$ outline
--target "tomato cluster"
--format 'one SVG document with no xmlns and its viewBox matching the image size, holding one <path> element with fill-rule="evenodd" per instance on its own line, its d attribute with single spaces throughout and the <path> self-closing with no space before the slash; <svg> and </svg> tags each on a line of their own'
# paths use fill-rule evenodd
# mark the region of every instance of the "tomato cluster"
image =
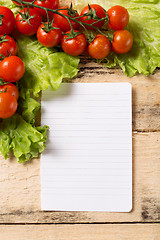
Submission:
<svg viewBox="0 0 160 240">
<path fill-rule="evenodd" d="M 27 35 L 31 35 L 36 34 L 39 42 L 44 46 L 49 47 L 53 47 L 60 44 L 63 51 L 71 55 L 76 56 L 82 54 L 87 49 L 88 54 L 95 59 L 103 59 L 109 54 L 111 50 L 119 54 L 127 53 L 131 49 L 133 42 L 132 35 L 128 31 L 123 29 L 127 26 L 129 19 L 129 13 L 123 6 L 113 6 L 107 11 L 101 6 L 97 4 L 91 4 L 84 7 L 80 14 L 70 6 L 63 6 L 59 8 L 59 0 L 37 0 L 32 3 L 28 4 L 29 8 L 25 6 L 16 17 L 16 26 L 20 33 Z M 112 41 L 107 32 L 106 34 L 100 29 L 103 27 L 107 27 L 107 29 L 112 29 L 113 34 Z M 92 32 L 96 30 L 99 32 L 98 35 Z M 16 3 L 16 0 L 12 1 Z M 27 2 L 32 2 L 28 0 Z"/>
<path fill-rule="evenodd" d="M 8 118 L 10 117 L 16 112 L 18 104 L 17 101 L 19 97 L 19 93 L 18 89 L 14 83 L 18 81 L 23 75 L 25 71 L 24 63 L 23 62 L 17 55 L 17 45 L 14 39 L 9 35 L 7 34 L 11 34 L 14 30 L 16 22 L 13 14 L 11 10 L 3 6 L 0 6 L 0 77 L 2 84 L 1 82 L 0 89 L 0 118 Z"/>
<path fill-rule="evenodd" d="M 17 45 L 14 39 L 10 36 L 14 31 L 16 29 L 22 34 L 29 36 L 36 35 L 38 40 L 43 46 L 52 47 L 60 45 L 63 51 L 74 56 L 80 55 L 87 50 L 88 54 L 95 59 L 102 59 L 108 56 L 111 50 L 119 54 L 127 53 L 132 48 L 133 40 L 132 36 L 128 31 L 124 29 L 127 25 L 129 21 L 129 15 L 127 9 L 121 6 L 114 6 L 107 11 L 101 6 L 97 4 L 91 4 L 83 8 L 80 14 L 74 9 L 72 7 L 64 6 L 59 8 L 59 0 L 29 0 L 21 1 L 21 5 L 17 0 L 13 0 L 14 3 L 22 7 L 21 11 L 15 17 L 10 9 L 0 6 L 0 77 L 3 81 L 3 85 L 0 86 L 0 118 L 7 118 L 11 116 L 16 112 L 18 96 L 19 96 L 18 90 L 14 83 L 21 79 L 25 71 L 24 65 L 22 61 L 17 55 Z M 102 30 L 102 26 L 106 29 L 110 29 L 113 34 L 112 40 L 109 36 L 108 32 Z"/>
</svg>

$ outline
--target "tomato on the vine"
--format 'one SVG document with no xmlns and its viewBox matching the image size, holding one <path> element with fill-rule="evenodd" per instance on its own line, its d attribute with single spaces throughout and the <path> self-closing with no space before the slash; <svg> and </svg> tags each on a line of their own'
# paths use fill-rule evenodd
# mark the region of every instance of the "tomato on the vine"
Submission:
<svg viewBox="0 0 160 240">
<path fill-rule="evenodd" d="M 11 56 L 4 58 L 5 59 L 0 62 L 0 78 L 7 82 L 15 82 L 19 80 L 24 75 L 25 69 L 23 61 L 18 57 L 16 56 Z"/>
<path fill-rule="evenodd" d="M 17 108 L 17 101 L 15 97 L 9 93 L 5 92 L 6 93 L 2 92 L 4 93 L 0 93 L 0 118 L 8 118 L 12 116 L 16 112 Z"/>
<path fill-rule="evenodd" d="M 42 0 L 44 1 L 40 0 L 36 0 L 34 3 L 35 5 L 51 9 L 57 9 L 59 6 L 59 0 Z M 47 16 L 46 11 L 42 9 L 35 7 L 35 8 L 39 13 L 42 17 L 46 18 Z M 48 12 L 50 19 L 53 15 L 53 12 L 49 11 Z"/>
<path fill-rule="evenodd" d="M 13 84 L 11 83 L 7 83 L 9 84 L 1 85 L 0 86 L 0 93 L 5 92 L 6 92 L 12 95 L 16 98 L 17 101 L 19 97 L 19 92 L 17 87 Z"/>
<path fill-rule="evenodd" d="M 70 31 L 71 27 L 68 20 L 64 17 L 60 15 L 55 13 L 54 16 L 54 21 L 57 26 L 64 32 Z M 60 8 L 59 8 L 58 12 L 61 14 L 74 18 L 79 17 L 79 15 L 77 11 L 72 9 L 73 8 L 69 8 L 65 6 Z M 70 20 L 71 26 L 72 24 L 73 29 L 78 29 L 79 27 L 79 23 L 76 22 L 72 20 Z"/>
<path fill-rule="evenodd" d="M 11 1 L 18 6 L 21 6 L 21 4 L 13 0 Z M 33 0 L 25 0 L 25 2 L 33 2 Z M 24 5 L 24 4 L 23 3 L 23 5 Z"/>
<path fill-rule="evenodd" d="M 133 38 L 131 34 L 131 33 L 126 30 L 121 30 L 114 32 L 114 35 L 112 45 L 112 50 L 117 53 L 120 54 L 126 53 L 132 48 L 133 42 Z"/>
<path fill-rule="evenodd" d="M 120 30 L 124 29 L 127 25 L 129 21 L 129 14 L 126 8 L 125 8 L 121 6 L 117 5 L 112 7 L 107 11 L 109 18 L 109 25 L 108 23 L 109 28 L 113 29 L 114 30 Z"/>
<path fill-rule="evenodd" d="M 108 38 L 105 36 L 101 34 L 98 34 L 90 44 L 89 44 L 87 49 L 90 56 L 96 59 L 102 59 L 104 58 L 110 53 L 111 49 L 111 44 Z"/>
<path fill-rule="evenodd" d="M 46 22 L 44 26 L 44 23 L 40 25 L 37 31 L 37 38 L 40 43 L 44 46 L 49 47 L 53 47 L 59 44 L 60 41 L 62 36 L 62 33 L 60 29 L 57 25 L 53 23 L 49 23 L 49 25 L 52 25 L 48 27 L 48 23 Z M 49 28 L 48 30 L 46 29 Z"/>
<path fill-rule="evenodd" d="M 85 25 L 85 23 L 90 24 L 94 24 L 92 25 L 99 28 L 103 26 L 105 22 L 105 20 L 98 21 L 103 18 L 107 18 L 107 16 L 106 12 L 103 7 L 97 4 L 91 4 L 89 5 L 84 7 L 82 10 L 80 16 L 81 14 L 82 18 L 80 18 L 80 22 L 81 20 Z M 88 29 L 93 29 L 92 26 L 88 26 L 86 25 L 84 26 Z M 87 16 L 82 16 L 85 15 Z"/>
<path fill-rule="evenodd" d="M 16 55 L 17 53 L 17 45 L 13 38 L 8 35 L 0 35 L 0 54 L 4 56 L 5 57 L 9 56 L 8 55 L 8 54 L 12 55 Z M 1 60 L 1 55 L 0 58 Z"/>
<path fill-rule="evenodd" d="M 16 19 L 16 25 L 19 32 L 25 35 L 30 36 L 36 34 L 37 30 L 40 25 L 42 21 L 42 19 L 40 15 L 37 11 L 38 10 L 32 9 L 34 8 L 29 8 L 29 12 L 27 8 L 24 8 L 24 11 L 23 9 L 17 14 Z M 22 16 L 23 14 L 23 18 Z"/>
<path fill-rule="evenodd" d="M 15 25 L 15 20 L 13 12 L 8 8 L 4 6 L 0 6 L 0 35 L 9 34 L 11 34 L 13 32 Z"/>
<path fill-rule="evenodd" d="M 83 53 L 85 50 L 87 46 L 87 40 L 84 34 L 82 33 L 80 33 L 76 30 L 73 32 L 79 34 L 74 37 L 72 37 L 68 39 L 69 36 L 67 35 L 71 34 L 71 31 L 66 32 L 66 35 L 63 36 L 61 42 L 61 46 L 64 52 L 65 52 L 70 55 L 75 56 L 77 56 Z"/>
</svg>

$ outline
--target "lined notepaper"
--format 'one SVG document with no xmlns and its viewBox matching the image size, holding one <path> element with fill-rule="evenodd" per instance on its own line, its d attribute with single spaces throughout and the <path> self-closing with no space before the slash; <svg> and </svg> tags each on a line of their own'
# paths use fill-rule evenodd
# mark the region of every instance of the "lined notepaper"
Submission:
<svg viewBox="0 0 160 240">
<path fill-rule="evenodd" d="M 131 210 L 132 206 L 132 114 L 131 85 L 128 83 L 63 83 L 60 88 L 55 92 L 48 90 L 42 94 L 41 111 L 42 111 L 41 122 L 50 126 L 47 147 L 41 157 L 41 206 L 42 210 L 75 211 L 108 211 L 127 212 Z"/>
</svg>

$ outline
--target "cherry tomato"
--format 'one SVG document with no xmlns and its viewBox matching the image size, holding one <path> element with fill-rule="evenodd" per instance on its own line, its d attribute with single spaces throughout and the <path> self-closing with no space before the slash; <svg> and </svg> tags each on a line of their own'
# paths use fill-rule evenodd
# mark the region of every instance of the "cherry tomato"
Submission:
<svg viewBox="0 0 160 240">
<path fill-rule="evenodd" d="M 91 4 L 88 6 L 85 6 L 82 10 L 80 15 L 83 16 L 85 14 L 89 14 L 90 11 L 92 13 L 88 16 L 85 16 L 79 19 L 84 23 L 90 24 L 93 24 L 93 25 L 94 26 L 99 28 L 104 25 L 105 21 L 105 20 L 100 21 L 96 23 L 95 23 L 98 19 L 94 19 L 93 16 L 93 10 L 95 13 L 95 17 L 99 17 L 97 18 L 101 19 L 105 17 L 106 17 L 106 13 L 104 9 L 100 5 L 96 4 Z M 86 25 L 84 26 L 88 29 L 93 29 L 92 27 Z M 89 7 L 90 5 L 90 7 L 92 10 L 89 9 Z M 94 23 L 96 24 L 94 24 L 92 23 Z"/>
<path fill-rule="evenodd" d="M 7 93 L 0 93 L 0 118 L 8 118 L 10 117 L 16 112 L 17 108 L 17 101 L 15 97 L 9 93 L 5 92 Z"/>
<path fill-rule="evenodd" d="M 59 0 L 42 0 L 44 1 L 40 0 L 37 0 L 33 3 L 36 5 L 47 8 L 53 9 L 57 9 L 59 6 Z M 39 13 L 42 17 L 46 18 L 47 16 L 46 11 L 42 9 L 38 8 L 35 7 L 35 8 Z M 49 11 L 48 12 L 50 19 L 53 15 L 53 12 Z"/>
<path fill-rule="evenodd" d="M 6 92 L 12 95 L 16 98 L 17 101 L 19 97 L 19 93 L 18 89 L 14 84 L 10 83 L 9 84 L 1 85 L 0 88 L 0 92 Z"/>
<path fill-rule="evenodd" d="M 14 57 L 17 53 L 17 45 L 13 38 L 8 35 L 0 35 L 0 54 L 1 54 L 6 57 L 9 55 L 7 54 L 14 55 Z M 1 60 L 1 55 L 0 58 Z"/>
<path fill-rule="evenodd" d="M 19 80 L 24 75 L 25 69 L 23 61 L 18 57 L 16 56 L 10 56 L 8 57 L 7 57 L 3 60 L 0 63 L 0 78 L 7 82 L 15 82 Z"/>
<path fill-rule="evenodd" d="M 28 14 L 27 12 L 27 8 L 25 8 L 26 19 L 23 20 L 22 16 L 18 13 L 16 17 L 16 25 L 19 32 L 25 35 L 26 35 L 30 36 L 35 34 L 42 21 L 42 19 L 40 15 L 35 9 L 29 8 L 29 17 L 27 16 Z M 23 8 L 20 12 L 20 13 L 24 14 Z M 27 22 L 28 20 L 29 22 L 29 23 Z"/>
<path fill-rule="evenodd" d="M 106 57 L 110 52 L 111 48 L 111 44 L 108 38 L 105 36 L 101 34 L 98 34 L 94 39 L 88 46 L 88 49 L 87 49 L 90 56 L 96 59 L 101 59 Z"/>
<path fill-rule="evenodd" d="M 0 35 L 9 34 L 13 32 L 15 25 L 15 19 L 13 13 L 9 8 L 2 6 L 0 6 Z"/>
<path fill-rule="evenodd" d="M 11 1 L 18 6 L 21 6 L 21 4 L 16 2 L 13 0 Z M 33 2 L 33 0 L 25 0 L 25 2 Z M 24 5 L 24 4 L 23 3 L 23 5 Z"/>
<path fill-rule="evenodd" d="M 133 42 L 133 38 L 131 34 L 131 33 L 126 30 L 121 30 L 114 32 L 114 35 L 112 45 L 112 50 L 117 53 L 120 54 L 126 53 L 132 48 Z"/>
<path fill-rule="evenodd" d="M 114 6 L 110 8 L 107 12 L 109 17 L 109 25 L 108 23 L 109 28 L 113 29 L 114 30 L 120 30 L 124 29 L 127 25 L 129 21 L 129 14 L 126 8 L 116 5 L 118 6 Z"/>
<path fill-rule="evenodd" d="M 54 14 L 54 21 L 57 26 L 64 32 L 66 32 L 70 30 L 71 28 L 68 20 L 64 17 L 57 14 Z M 69 8 L 65 6 L 60 8 L 59 7 L 60 11 L 59 9 L 58 12 L 65 15 L 65 16 L 69 16 L 75 18 L 73 17 L 77 17 L 80 15 L 77 13 L 78 12 L 72 9 L 70 14 L 70 12 L 68 11 L 71 11 L 66 9 Z M 73 29 L 78 29 L 79 25 L 80 24 L 72 20 L 70 20 L 71 23 L 73 27 Z"/>
<path fill-rule="evenodd" d="M 59 44 L 60 41 L 62 36 L 62 33 L 60 29 L 52 29 L 48 32 L 43 29 L 45 27 L 44 24 L 41 24 L 38 29 L 37 32 L 37 38 L 40 43 L 44 46 L 49 47 L 53 47 Z M 52 27 L 58 28 L 58 26 L 56 24 L 52 23 Z M 47 25 L 47 22 L 46 23 Z"/>
<path fill-rule="evenodd" d="M 64 52 L 65 52 L 70 55 L 75 56 L 77 56 L 83 53 L 85 50 L 87 46 L 87 40 L 84 34 L 83 33 L 79 33 L 76 37 L 68 39 L 67 40 L 68 36 L 66 35 L 65 34 L 62 38 L 61 42 L 61 46 Z M 66 34 L 70 34 L 70 31 L 69 31 L 67 32 L 66 33 Z M 76 29 L 75 32 L 78 32 Z"/>
</svg>

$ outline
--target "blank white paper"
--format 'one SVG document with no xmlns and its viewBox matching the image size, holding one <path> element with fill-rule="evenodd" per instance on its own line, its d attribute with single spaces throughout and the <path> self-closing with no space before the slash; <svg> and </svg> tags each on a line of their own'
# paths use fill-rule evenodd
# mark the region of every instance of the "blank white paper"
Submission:
<svg viewBox="0 0 160 240">
<path fill-rule="evenodd" d="M 41 111 L 41 121 L 42 125 L 46 124 L 50 126 L 47 147 L 41 156 L 41 210 L 70 211 L 100 211 L 123 212 L 129 212 L 132 208 L 132 108 L 131 85 L 128 83 L 63 83 L 59 89 L 55 92 L 48 90 L 42 94 Z"/>
</svg>

